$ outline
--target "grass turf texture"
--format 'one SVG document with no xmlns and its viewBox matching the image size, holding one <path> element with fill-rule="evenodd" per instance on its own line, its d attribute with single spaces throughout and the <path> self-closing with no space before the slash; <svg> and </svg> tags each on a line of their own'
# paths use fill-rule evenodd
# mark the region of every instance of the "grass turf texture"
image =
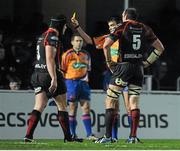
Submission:
<svg viewBox="0 0 180 151">
<path fill-rule="evenodd" d="M 39 139 L 41 140 L 36 140 L 36 143 L 29 143 L 23 144 L 25 143 L 21 140 L 0 140 L 0 150 L 28 150 L 26 149 L 31 150 L 180 150 L 180 140 L 142 140 L 143 142 L 143 144 L 127 144 L 126 145 L 125 140 L 120 140 L 116 143 L 98 144 L 96 144 L 90 141 L 86 140 L 85 139 L 83 143 L 73 142 L 64 143 L 63 140 L 57 140 Z"/>
</svg>

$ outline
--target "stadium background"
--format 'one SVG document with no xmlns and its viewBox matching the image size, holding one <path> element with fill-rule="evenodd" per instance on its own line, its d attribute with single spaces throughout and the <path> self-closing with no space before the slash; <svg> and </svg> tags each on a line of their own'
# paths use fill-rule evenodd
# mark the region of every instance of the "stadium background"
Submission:
<svg viewBox="0 0 180 151">
<path fill-rule="evenodd" d="M 180 57 L 179 45 L 180 39 L 179 40 L 180 28 L 180 0 L 158 0 L 154 1 L 150 0 L 114 0 L 110 1 L 98 0 L 75 0 L 77 1 L 69 0 L 45 0 L 47 1 L 39 0 L 0 0 L 0 29 L 4 34 L 4 44 L 8 52 L 13 40 L 15 44 L 23 40 L 30 45 L 29 41 L 33 42 L 32 47 L 27 49 L 32 49 L 30 53 L 34 55 L 33 48 L 36 36 L 42 32 L 46 27 L 51 16 L 57 13 L 61 13 L 67 16 L 69 20 L 75 10 L 76 11 L 79 22 L 89 35 L 95 36 L 107 33 L 107 28 L 106 21 L 111 16 L 120 15 L 124 8 L 127 1 L 130 8 L 132 6 L 137 8 L 140 15 L 139 19 L 150 26 L 161 40 L 165 47 L 165 52 L 159 61 L 146 71 L 147 74 L 153 75 L 153 90 L 176 90 L 177 86 L 177 79 L 180 75 L 179 57 Z M 89 49 L 93 59 L 92 71 L 90 77 L 90 84 L 93 89 L 102 89 L 103 72 L 105 67 L 102 51 L 96 51 L 91 48 Z M 29 85 L 22 81 L 22 89 L 27 89 Z M 27 74 L 23 76 L 29 78 Z M 30 73 L 33 71 L 29 71 L 26 73 Z M 31 68 L 29 64 L 28 67 Z"/>
</svg>

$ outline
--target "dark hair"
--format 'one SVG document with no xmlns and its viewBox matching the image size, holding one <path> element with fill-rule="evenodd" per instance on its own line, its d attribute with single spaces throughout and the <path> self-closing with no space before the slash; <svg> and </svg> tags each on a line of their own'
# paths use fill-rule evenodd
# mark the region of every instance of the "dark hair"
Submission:
<svg viewBox="0 0 180 151">
<path fill-rule="evenodd" d="M 78 36 L 82 38 L 80 34 L 76 32 L 72 35 L 71 40 L 72 42 L 76 36 Z"/>
<path fill-rule="evenodd" d="M 58 15 L 51 17 L 50 23 L 49 27 L 57 29 L 61 34 L 62 32 L 63 27 L 66 23 L 66 17 L 65 16 L 61 14 L 62 15 Z"/>
<path fill-rule="evenodd" d="M 128 19 L 136 20 L 138 16 L 137 11 L 135 8 L 127 8 L 125 11 L 125 16 L 126 14 Z"/>
<path fill-rule="evenodd" d="M 114 16 L 110 17 L 110 19 L 108 21 L 108 23 L 112 21 L 115 21 L 117 24 L 121 22 L 120 17 L 118 16 Z"/>
</svg>

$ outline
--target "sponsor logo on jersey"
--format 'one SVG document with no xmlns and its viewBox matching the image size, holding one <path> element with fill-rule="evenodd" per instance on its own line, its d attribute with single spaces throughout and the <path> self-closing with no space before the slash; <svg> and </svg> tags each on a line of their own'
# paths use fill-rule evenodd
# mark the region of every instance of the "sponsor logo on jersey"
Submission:
<svg viewBox="0 0 180 151">
<path fill-rule="evenodd" d="M 120 54 L 119 53 L 118 49 L 111 48 L 111 54 L 112 56 L 116 56 Z"/>
<path fill-rule="evenodd" d="M 138 58 L 136 59 L 141 58 L 143 57 L 142 54 L 124 54 L 124 58 L 129 59 L 130 58 L 135 59 Z"/>
<path fill-rule="evenodd" d="M 143 30 L 142 27 L 137 28 L 139 27 L 134 27 L 130 26 L 131 31 L 132 30 L 136 30 L 141 31 Z"/>
<path fill-rule="evenodd" d="M 36 63 L 35 68 L 42 69 L 46 69 L 46 65 L 42 64 L 37 64 Z"/>
</svg>

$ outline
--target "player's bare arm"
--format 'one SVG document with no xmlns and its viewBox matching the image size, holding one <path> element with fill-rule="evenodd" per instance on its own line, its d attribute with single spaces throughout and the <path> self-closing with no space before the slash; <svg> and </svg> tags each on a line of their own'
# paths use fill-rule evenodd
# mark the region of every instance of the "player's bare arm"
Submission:
<svg viewBox="0 0 180 151">
<path fill-rule="evenodd" d="M 54 93 L 57 87 L 57 80 L 56 71 L 55 58 L 54 60 L 56 53 L 56 48 L 48 45 L 46 47 L 46 58 L 47 68 L 51 78 L 51 84 L 49 88 L 49 91 L 52 93 Z"/>
<path fill-rule="evenodd" d="M 111 58 L 110 48 L 111 46 L 114 42 L 113 40 L 108 37 L 105 39 L 105 41 L 103 47 L 104 54 L 106 62 L 108 67 L 110 68 Z"/>
<path fill-rule="evenodd" d="M 79 23 L 76 19 L 72 17 L 71 20 L 72 24 L 77 31 L 81 36 L 87 44 L 93 44 L 93 42 L 90 36 L 86 34 L 84 30 L 80 27 Z"/>
<path fill-rule="evenodd" d="M 158 51 L 162 54 L 164 50 L 164 46 L 163 45 L 159 39 L 157 39 L 152 45 L 156 50 L 157 48 L 157 52 Z"/>
</svg>

